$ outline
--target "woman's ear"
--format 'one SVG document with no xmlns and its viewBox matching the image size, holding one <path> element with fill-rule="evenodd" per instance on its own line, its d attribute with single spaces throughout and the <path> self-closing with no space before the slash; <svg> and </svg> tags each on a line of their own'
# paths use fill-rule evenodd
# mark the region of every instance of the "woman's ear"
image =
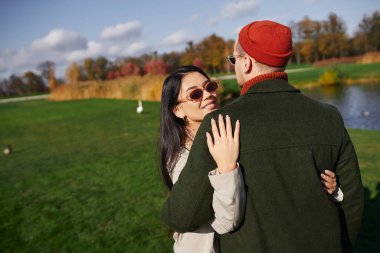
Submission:
<svg viewBox="0 0 380 253">
<path fill-rule="evenodd" d="M 180 105 L 176 105 L 172 110 L 174 115 L 178 118 L 184 119 L 185 117 L 185 115 L 182 110 L 179 106 Z"/>
</svg>

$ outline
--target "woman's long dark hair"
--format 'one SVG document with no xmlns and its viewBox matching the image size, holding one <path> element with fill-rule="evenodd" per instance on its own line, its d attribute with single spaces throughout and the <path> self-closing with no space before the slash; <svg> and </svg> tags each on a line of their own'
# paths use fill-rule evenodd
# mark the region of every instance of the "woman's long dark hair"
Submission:
<svg viewBox="0 0 380 253">
<path fill-rule="evenodd" d="M 165 79 L 162 92 L 161 101 L 160 135 L 159 140 L 159 150 L 160 168 L 164 183 L 170 191 L 173 185 L 170 175 L 178 159 L 181 149 L 184 145 L 185 140 L 187 136 L 186 126 L 184 120 L 176 117 L 173 112 L 173 108 L 177 105 L 178 96 L 181 88 L 182 78 L 189 73 L 193 72 L 197 72 L 209 79 L 206 73 L 196 66 L 182 66 L 176 70 Z"/>
</svg>

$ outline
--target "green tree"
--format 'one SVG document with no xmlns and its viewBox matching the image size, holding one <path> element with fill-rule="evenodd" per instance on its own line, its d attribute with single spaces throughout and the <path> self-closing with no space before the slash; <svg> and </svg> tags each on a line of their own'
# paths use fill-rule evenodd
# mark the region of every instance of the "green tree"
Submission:
<svg viewBox="0 0 380 253">
<path fill-rule="evenodd" d="M 15 94 L 19 95 L 23 94 L 27 92 L 27 89 L 22 78 L 14 74 L 12 74 L 9 79 L 9 89 L 11 94 Z"/>
<path fill-rule="evenodd" d="M 108 68 L 109 62 L 105 57 L 101 56 L 97 58 L 95 62 L 95 70 L 94 75 L 95 79 L 100 80 L 105 80 L 107 75 Z"/>
<path fill-rule="evenodd" d="M 36 93 L 43 92 L 47 90 L 47 88 L 44 83 L 41 77 L 37 75 L 33 72 L 32 71 L 28 71 L 24 73 L 23 77 L 27 92 L 32 93 Z"/>
<path fill-rule="evenodd" d="M 41 70 L 41 74 L 40 74 L 46 83 L 48 83 L 49 79 L 49 76 L 51 67 L 55 68 L 55 63 L 51 61 L 45 61 L 41 63 L 37 66 L 37 68 L 40 72 Z"/>
</svg>

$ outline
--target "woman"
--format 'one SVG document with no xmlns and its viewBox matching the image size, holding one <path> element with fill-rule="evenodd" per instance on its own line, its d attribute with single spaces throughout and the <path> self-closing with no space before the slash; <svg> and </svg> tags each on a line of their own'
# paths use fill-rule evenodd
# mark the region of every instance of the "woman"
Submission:
<svg viewBox="0 0 380 253">
<path fill-rule="evenodd" d="M 205 72 L 194 66 L 182 66 L 166 78 L 164 82 L 161 101 L 160 140 L 159 144 L 160 152 L 161 171 L 165 185 L 171 190 L 173 185 L 177 180 L 185 164 L 196 133 L 205 115 L 214 110 L 219 108 L 217 101 L 217 92 L 218 84 L 210 79 Z M 229 232 L 236 228 L 244 215 L 245 195 L 243 178 L 240 169 L 237 165 L 237 161 L 239 149 L 239 133 L 240 125 L 237 120 L 233 134 L 230 118 L 226 116 L 226 124 L 221 116 L 218 117 L 219 130 L 214 119 L 211 123 L 214 143 L 209 132 L 207 136 L 207 142 L 209 150 L 217 165 L 217 169 L 210 168 L 209 179 L 214 189 L 213 204 L 215 215 L 214 220 L 193 232 L 182 234 L 175 232 L 173 236 L 175 241 L 174 252 L 217 252 L 217 244 L 213 244 L 216 237 L 214 231 L 220 234 Z M 336 186 L 334 173 L 327 170 L 326 175 L 322 175 L 322 181 L 326 190 L 330 193 L 335 192 Z"/>
</svg>

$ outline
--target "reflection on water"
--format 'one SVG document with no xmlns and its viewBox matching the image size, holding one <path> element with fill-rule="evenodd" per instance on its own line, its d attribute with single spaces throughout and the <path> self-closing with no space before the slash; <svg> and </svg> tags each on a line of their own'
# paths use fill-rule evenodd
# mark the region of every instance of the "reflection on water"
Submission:
<svg viewBox="0 0 380 253">
<path fill-rule="evenodd" d="M 311 89 L 302 89 L 302 93 L 319 101 L 336 106 L 341 113 L 347 128 L 354 128 L 365 129 L 380 130 L 380 85 L 352 85 L 348 86 L 342 85 L 343 86 L 329 87 L 319 87 Z"/>
</svg>

